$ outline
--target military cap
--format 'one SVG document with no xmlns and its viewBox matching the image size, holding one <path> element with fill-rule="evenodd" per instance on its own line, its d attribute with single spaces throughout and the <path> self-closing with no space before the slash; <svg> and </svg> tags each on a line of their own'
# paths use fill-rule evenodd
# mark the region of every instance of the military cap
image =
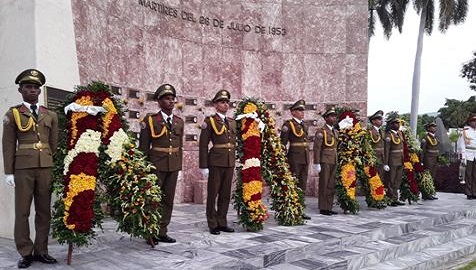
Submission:
<svg viewBox="0 0 476 270">
<path fill-rule="evenodd" d="M 176 91 L 174 87 L 172 85 L 168 84 L 164 84 L 160 86 L 159 87 L 154 94 L 154 99 L 157 100 L 164 96 L 169 95 L 174 95 L 172 96 L 176 97 Z"/>
<path fill-rule="evenodd" d="M 296 110 L 305 110 L 305 101 L 303 100 L 299 100 L 293 104 L 290 108 L 291 111 Z"/>
<path fill-rule="evenodd" d="M 40 86 L 44 85 L 46 81 L 43 73 L 36 69 L 27 69 L 22 72 L 17 76 L 15 80 L 15 84 L 21 84 L 30 83 L 35 84 Z"/>
<path fill-rule="evenodd" d="M 396 122 L 400 122 L 400 118 L 399 120 L 398 116 L 394 115 L 390 116 L 386 119 L 387 124 L 390 124 Z"/>
<path fill-rule="evenodd" d="M 471 113 L 468 117 L 466 121 L 466 123 L 470 122 L 471 121 L 475 121 L 476 119 L 476 113 Z"/>
<path fill-rule="evenodd" d="M 437 124 L 433 121 L 429 122 L 424 125 L 424 127 L 427 131 L 431 126 L 437 127 Z"/>
<path fill-rule="evenodd" d="M 231 95 L 228 90 L 221 90 L 217 92 L 215 96 L 212 100 L 214 103 L 219 101 L 222 100 L 230 101 Z"/>
<path fill-rule="evenodd" d="M 332 107 L 330 108 L 322 114 L 322 117 L 326 117 L 333 114 L 336 115 L 336 112 L 334 108 Z"/>
<path fill-rule="evenodd" d="M 384 114 L 382 110 L 379 110 L 372 115 L 367 118 L 371 121 L 375 119 L 383 119 L 383 114 Z"/>
</svg>

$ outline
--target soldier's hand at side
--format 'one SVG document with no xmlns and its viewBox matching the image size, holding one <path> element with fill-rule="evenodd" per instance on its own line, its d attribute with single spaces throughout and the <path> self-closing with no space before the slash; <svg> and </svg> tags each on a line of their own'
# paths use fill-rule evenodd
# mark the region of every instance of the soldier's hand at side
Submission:
<svg viewBox="0 0 476 270">
<path fill-rule="evenodd" d="M 462 159 L 461 162 L 462 165 L 465 166 L 467 165 L 467 160 L 466 159 Z"/>
<path fill-rule="evenodd" d="M 203 169 L 201 169 L 202 176 L 204 179 L 208 179 L 209 173 L 209 169 L 207 168 Z"/>
<path fill-rule="evenodd" d="M 12 174 L 9 174 L 5 175 L 5 180 L 6 184 L 12 187 L 15 187 L 14 175 Z"/>
<path fill-rule="evenodd" d="M 320 173 L 321 169 L 321 165 L 319 164 L 314 164 L 314 168 L 317 173 Z"/>
<path fill-rule="evenodd" d="M 383 167 L 384 171 L 388 172 L 389 170 L 390 172 L 390 167 L 388 165 L 384 165 Z"/>
</svg>

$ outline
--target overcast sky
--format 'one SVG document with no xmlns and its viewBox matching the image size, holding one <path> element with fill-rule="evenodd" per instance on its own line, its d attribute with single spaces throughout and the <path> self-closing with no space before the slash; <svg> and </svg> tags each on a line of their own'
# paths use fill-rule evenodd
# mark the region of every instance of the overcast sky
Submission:
<svg viewBox="0 0 476 270">
<path fill-rule="evenodd" d="M 468 81 L 460 77 L 461 65 L 472 59 L 472 52 L 476 51 L 476 1 L 470 1 L 468 16 L 464 24 L 456 26 L 452 25 L 445 34 L 440 34 L 437 24 L 435 24 L 432 36 L 425 35 L 423 43 L 422 68 L 420 91 L 419 114 L 435 112 L 444 105 L 446 98 L 466 100 L 472 95 L 476 95 L 476 92 L 470 90 Z M 402 34 L 394 30 L 390 40 L 383 37 L 381 25 L 377 26 L 376 35 L 371 38 L 369 52 L 368 99 L 368 107 L 369 115 L 381 108 L 384 112 L 393 111 L 398 111 L 403 114 L 411 111 L 412 78 L 419 23 L 419 18 L 414 9 L 409 7 L 405 21 Z"/>
</svg>

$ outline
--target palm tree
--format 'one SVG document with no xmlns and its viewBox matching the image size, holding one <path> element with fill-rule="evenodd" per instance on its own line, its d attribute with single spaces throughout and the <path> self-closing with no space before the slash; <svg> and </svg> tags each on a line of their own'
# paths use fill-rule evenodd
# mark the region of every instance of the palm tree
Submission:
<svg viewBox="0 0 476 270">
<path fill-rule="evenodd" d="M 410 0 L 368 0 L 369 10 L 368 25 L 369 31 L 369 38 L 375 34 L 375 28 L 376 16 L 377 16 L 381 24 L 386 38 L 389 39 L 392 33 L 392 28 L 397 28 L 400 33 L 402 32 L 403 23 L 407 5 Z"/>
<path fill-rule="evenodd" d="M 421 64 L 421 60 L 423 45 L 423 39 L 425 31 L 429 35 L 431 35 L 433 28 L 435 13 L 435 0 L 414 0 L 414 6 L 417 12 L 420 16 L 420 21 L 416 53 L 415 57 L 412 87 L 411 117 L 410 121 L 411 131 L 415 134 L 417 127 L 417 123 L 419 100 L 420 84 Z M 448 29 L 451 24 L 457 25 L 464 22 L 467 14 L 468 6 L 468 0 L 440 0 L 439 19 L 439 30 L 443 33 Z"/>
</svg>

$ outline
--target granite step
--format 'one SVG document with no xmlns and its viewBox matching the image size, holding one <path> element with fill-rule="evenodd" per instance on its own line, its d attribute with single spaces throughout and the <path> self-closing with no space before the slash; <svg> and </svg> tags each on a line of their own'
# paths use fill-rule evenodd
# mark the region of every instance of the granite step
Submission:
<svg viewBox="0 0 476 270">
<path fill-rule="evenodd" d="M 475 235 L 476 233 L 476 219 L 468 218 L 457 220 L 448 223 L 426 228 L 412 232 L 396 236 L 381 240 L 369 242 L 360 245 L 345 247 L 343 250 L 323 255 L 330 257 L 345 258 L 347 269 L 352 270 L 360 269 L 383 262 L 392 260 L 429 248 L 436 247 L 455 240 Z"/>
<path fill-rule="evenodd" d="M 424 249 L 420 251 L 411 253 L 393 260 L 386 261 L 361 269 L 370 270 L 379 270 L 383 269 L 390 270 L 402 270 L 400 269 L 416 270 L 433 269 L 431 270 L 449 269 L 456 260 L 472 254 L 476 252 L 476 235 L 471 235 L 466 237 L 458 239 L 436 246 Z"/>
<path fill-rule="evenodd" d="M 262 242 L 262 244 L 226 252 L 222 254 L 234 258 L 241 258 L 243 262 L 258 268 L 283 269 L 298 267 L 309 269 L 331 268 L 336 269 L 360 269 L 368 265 L 395 258 L 392 254 L 396 256 L 405 255 L 407 251 L 418 251 L 424 248 L 430 247 L 472 234 L 476 232 L 475 210 L 457 210 L 453 212 L 440 213 L 436 212 L 415 212 L 402 210 L 394 211 L 393 215 L 402 215 L 402 219 L 383 220 L 376 222 L 366 222 L 352 226 L 346 223 L 341 224 L 337 222 L 333 226 L 317 225 L 303 226 L 299 238 L 295 235 L 288 237 L 284 234 L 277 233 L 259 237 L 253 238 L 254 241 Z M 365 220 L 365 217 L 356 217 L 354 218 Z M 341 218 L 347 218 L 343 214 Z"/>
</svg>

